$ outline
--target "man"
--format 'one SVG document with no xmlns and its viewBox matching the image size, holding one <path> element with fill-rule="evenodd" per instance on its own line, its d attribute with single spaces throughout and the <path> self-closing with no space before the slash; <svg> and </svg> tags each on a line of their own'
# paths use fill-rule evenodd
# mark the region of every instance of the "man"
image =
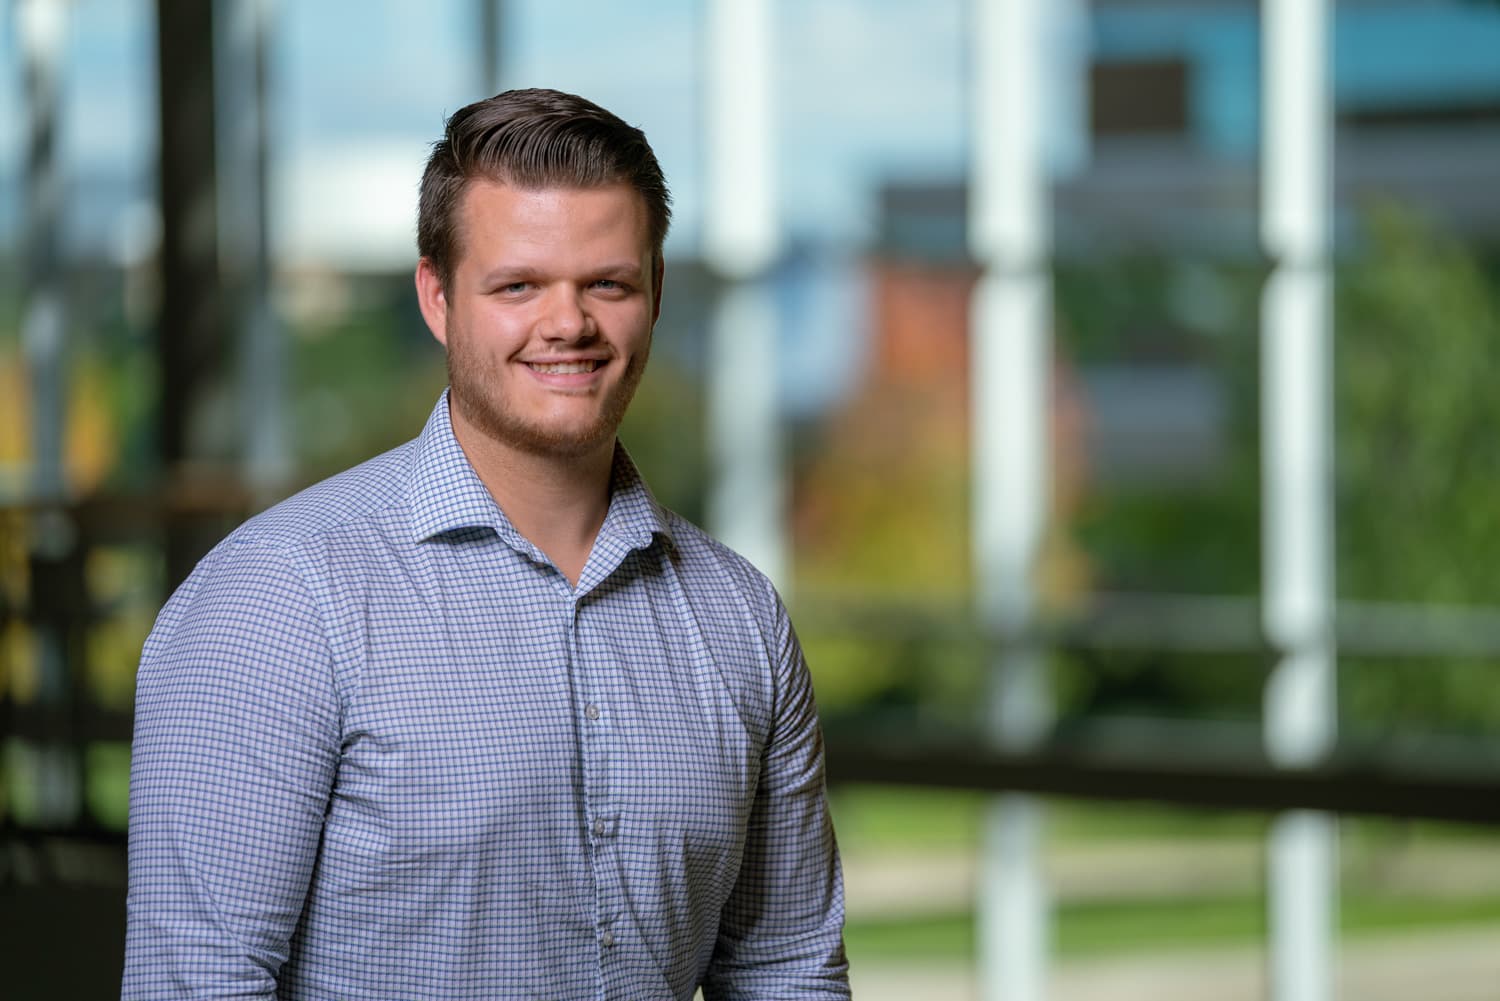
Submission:
<svg viewBox="0 0 1500 1001">
<path fill-rule="evenodd" d="M 784 609 L 767 581 L 743 560 L 656 503 L 614 435 L 644 368 L 661 302 L 668 191 L 645 136 L 594 104 L 568 94 L 512 91 L 457 111 L 431 155 L 421 184 L 416 284 L 424 320 L 447 350 L 450 386 L 418 439 L 318 485 L 254 518 L 213 549 L 165 607 L 142 654 L 132 775 L 126 998 L 271 997 L 294 999 L 689 999 L 701 984 L 705 998 L 847 997 L 840 874 L 823 789 L 822 751 L 807 670 Z"/>
</svg>

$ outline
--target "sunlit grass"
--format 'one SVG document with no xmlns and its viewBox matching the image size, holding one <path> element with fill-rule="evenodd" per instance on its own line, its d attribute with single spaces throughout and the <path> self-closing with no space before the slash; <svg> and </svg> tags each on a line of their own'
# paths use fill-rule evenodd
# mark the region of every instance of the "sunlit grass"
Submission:
<svg viewBox="0 0 1500 1001">
<path fill-rule="evenodd" d="M 988 794 L 957 790 L 862 786 L 838 787 L 831 792 L 831 807 L 840 842 L 847 851 L 926 850 L 965 848 L 978 846 Z M 1154 804 L 1104 804 L 1062 800 L 1047 800 L 1046 827 L 1049 837 L 1071 842 L 1107 840 L 1236 836 L 1253 838 L 1264 833 L 1268 819 L 1262 814 L 1218 811 Z"/>
<path fill-rule="evenodd" d="M 1255 946 L 1264 941 L 1266 930 L 1263 901 L 1257 897 L 1213 898 L 1066 904 L 1055 911 L 1052 936 L 1055 953 L 1064 958 L 1128 952 L 1171 951 L 1219 946 Z M 938 960 L 973 961 L 975 930 L 973 914 L 964 912 L 911 918 L 852 919 L 845 928 L 846 945 L 852 960 Z M 1500 899 L 1420 899 L 1345 895 L 1340 904 L 1341 933 L 1351 937 L 1405 930 L 1434 930 L 1500 923 Z"/>
<path fill-rule="evenodd" d="M 1052 931 L 1053 952 L 1062 957 L 1229 946 L 1260 947 L 1266 938 L 1265 902 L 1256 885 L 1255 843 L 1265 834 L 1270 815 L 1159 805 L 1047 800 L 1045 812 L 1046 846 L 1052 863 L 1076 853 L 1094 862 L 1114 844 L 1129 858 L 1138 858 L 1141 846 L 1160 845 L 1163 864 L 1170 865 L 1175 853 L 1222 852 L 1224 845 L 1239 846 L 1230 853 L 1234 878 L 1191 886 L 1164 878 L 1159 890 L 1146 879 L 1134 890 L 1083 893 L 1056 902 Z M 1500 885 L 1493 879 L 1465 883 L 1462 874 L 1488 843 L 1500 850 L 1500 831 L 1427 822 L 1345 817 L 1340 826 L 1344 873 L 1338 906 L 1342 933 L 1354 937 L 1375 933 L 1500 924 Z M 966 856 L 972 861 L 978 851 L 987 795 L 968 792 L 861 786 L 835 789 L 831 805 L 845 858 L 859 858 L 866 869 L 886 858 L 899 865 Z M 914 901 L 913 913 L 854 914 L 846 929 L 852 960 L 973 960 L 975 927 L 967 901 L 954 901 L 947 911 L 941 899 Z"/>
<path fill-rule="evenodd" d="M 970 848 L 978 846 L 988 794 L 959 790 L 863 785 L 834 788 L 829 795 L 839 841 L 846 851 L 927 850 Z M 1064 843 L 1094 843 L 1123 840 L 1253 838 L 1265 835 L 1269 814 L 1225 811 L 1155 803 L 1108 803 L 1074 800 L 1045 799 L 1045 826 L 1048 837 Z M 1393 841 L 1492 842 L 1500 853 L 1500 830 L 1488 827 L 1413 820 L 1354 817 L 1340 820 L 1342 838 L 1356 843 Z"/>
</svg>

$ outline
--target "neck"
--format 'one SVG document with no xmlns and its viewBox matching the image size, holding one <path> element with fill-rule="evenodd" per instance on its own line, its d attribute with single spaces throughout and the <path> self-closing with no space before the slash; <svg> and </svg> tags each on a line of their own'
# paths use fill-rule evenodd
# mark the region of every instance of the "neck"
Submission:
<svg viewBox="0 0 1500 1001">
<path fill-rule="evenodd" d="M 505 445 L 466 422 L 456 406 L 450 412 L 454 435 L 485 487 L 519 533 L 538 547 L 575 587 L 609 509 L 614 440 L 579 456 L 538 455 Z"/>
</svg>

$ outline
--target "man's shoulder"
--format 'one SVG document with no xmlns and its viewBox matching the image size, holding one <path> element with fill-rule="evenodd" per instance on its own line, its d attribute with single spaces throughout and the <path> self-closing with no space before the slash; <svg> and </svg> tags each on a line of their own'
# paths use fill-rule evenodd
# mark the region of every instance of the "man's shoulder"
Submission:
<svg viewBox="0 0 1500 1001">
<path fill-rule="evenodd" d="M 695 524 L 670 509 L 662 508 L 662 516 L 671 537 L 675 560 L 691 581 L 714 589 L 726 588 L 735 592 L 765 612 L 772 612 L 779 599 L 772 583 L 751 561 Z"/>
<path fill-rule="evenodd" d="M 274 549 L 293 549 L 313 539 L 358 526 L 406 504 L 412 452 L 418 442 L 411 441 L 312 485 L 281 501 L 246 521 L 225 540 L 239 544 L 257 544 Z"/>
<path fill-rule="evenodd" d="M 312 636 L 318 627 L 311 625 L 299 632 L 289 625 L 302 615 L 305 624 L 318 619 L 315 579 L 328 576 L 315 568 L 328 566 L 331 550 L 341 566 L 358 565 L 366 555 L 358 537 L 405 506 L 412 446 L 410 442 L 306 488 L 244 522 L 209 551 L 164 606 L 143 652 L 143 666 L 157 658 L 187 620 L 218 632 L 237 624 L 250 628 L 274 628 L 282 635 Z"/>
</svg>

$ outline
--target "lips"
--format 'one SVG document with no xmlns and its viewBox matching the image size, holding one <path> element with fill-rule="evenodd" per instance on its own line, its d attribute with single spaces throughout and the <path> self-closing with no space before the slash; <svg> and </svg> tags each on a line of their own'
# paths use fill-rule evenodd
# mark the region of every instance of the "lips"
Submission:
<svg viewBox="0 0 1500 1001">
<path fill-rule="evenodd" d="M 530 362 L 526 363 L 532 370 L 545 375 L 570 375 L 590 373 L 603 366 L 604 361 L 596 359 L 579 360 L 554 362 Z"/>
</svg>

